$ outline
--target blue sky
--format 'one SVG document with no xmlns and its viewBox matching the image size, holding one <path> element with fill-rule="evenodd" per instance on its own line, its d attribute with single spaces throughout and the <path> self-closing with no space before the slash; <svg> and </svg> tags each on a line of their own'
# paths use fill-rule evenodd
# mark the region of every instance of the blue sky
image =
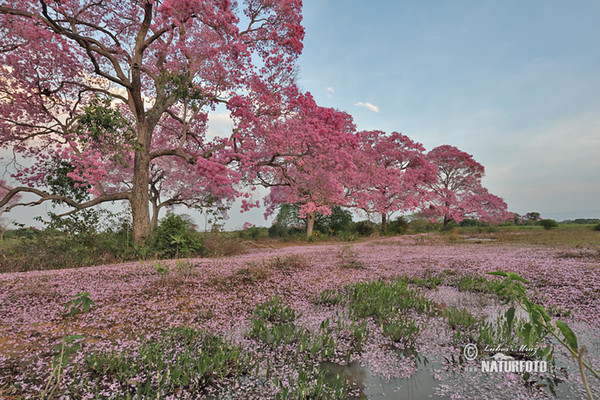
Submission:
<svg viewBox="0 0 600 400">
<path fill-rule="evenodd" d="M 486 167 L 485 186 L 508 202 L 510 210 L 520 213 L 537 210 L 546 218 L 600 217 L 600 55 L 598 44 L 600 40 L 600 1 L 580 1 L 410 1 L 306 0 L 304 6 L 305 42 L 299 64 L 301 88 L 314 94 L 319 104 L 340 109 L 352 114 L 359 129 L 399 131 L 424 144 L 428 150 L 443 143 L 453 145 L 471 154 Z"/>
<path fill-rule="evenodd" d="M 424 144 L 428 150 L 443 143 L 453 145 L 471 154 L 487 168 L 484 183 L 491 192 L 505 198 L 511 211 L 523 214 L 529 211 L 540 211 L 543 217 L 560 220 L 581 217 L 600 217 L 600 35 L 600 1 L 578 1 L 529 0 L 524 1 L 442 0 L 410 1 L 304 0 L 304 23 L 306 30 L 303 53 L 299 61 L 299 84 L 304 91 L 310 91 L 320 105 L 337 108 L 353 115 L 358 128 L 401 132 Z M 226 225 L 227 229 L 237 229 L 246 221 L 268 226 L 260 209 L 240 215 L 235 206 Z M 8 219 L 31 223 L 32 210 L 20 209 L 5 215 Z M 216 114 L 214 129 L 230 130 L 230 122 Z M 203 227 L 203 217 L 190 212 Z"/>
</svg>

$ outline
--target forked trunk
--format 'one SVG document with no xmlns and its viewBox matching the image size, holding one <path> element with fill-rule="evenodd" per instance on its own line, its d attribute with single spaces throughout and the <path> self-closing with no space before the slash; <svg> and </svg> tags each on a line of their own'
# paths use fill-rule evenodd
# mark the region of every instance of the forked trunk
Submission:
<svg viewBox="0 0 600 400">
<path fill-rule="evenodd" d="M 307 216 L 307 223 L 306 221 L 307 229 L 307 235 L 306 237 L 308 241 L 311 237 L 313 233 L 314 224 L 316 215 L 316 211 L 311 211 Z"/>
</svg>

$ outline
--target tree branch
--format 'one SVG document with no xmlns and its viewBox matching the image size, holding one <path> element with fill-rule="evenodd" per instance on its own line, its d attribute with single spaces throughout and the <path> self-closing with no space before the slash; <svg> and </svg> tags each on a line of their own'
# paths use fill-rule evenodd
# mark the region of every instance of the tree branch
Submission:
<svg viewBox="0 0 600 400">
<path fill-rule="evenodd" d="M 19 193 L 31 193 L 40 197 L 39 201 L 34 201 L 26 203 L 17 203 L 7 206 L 5 210 L 8 211 L 17 206 L 32 206 L 41 204 L 47 201 L 55 201 L 60 202 L 79 210 L 92 207 L 105 202 L 123 200 L 129 200 L 130 195 L 129 192 L 123 192 L 111 194 L 105 194 L 89 201 L 82 203 L 78 203 L 69 198 L 64 196 L 51 194 L 38 189 L 27 187 L 18 187 L 10 190 L 8 192 L 0 201 L 0 208 L 4 206 Z"/>
</svg>

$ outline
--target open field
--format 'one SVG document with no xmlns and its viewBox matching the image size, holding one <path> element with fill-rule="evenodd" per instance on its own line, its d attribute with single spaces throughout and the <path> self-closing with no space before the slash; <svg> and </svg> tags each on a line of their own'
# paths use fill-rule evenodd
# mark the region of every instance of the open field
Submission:
<svg viewBox="0 0 600 400">
<path fill-rule="evenodd" d="M 132 263 L 76 269 L 0 274 L 0 398 L 31 398 L 43 393 L 46 398 L 184 398 L 231 399 L 426 398 L 553 398 L 581 398 L 585 396 L 577 365 L 556 341 L 548 336 L 535 346 L 554 348 L 556 370 L 538 374 L 482 373 L 478 363 L 494 355 L 484 347 L 502 347 L 517 360 L 543 360 L 541 354 L 517 354 L 527 315 L 518 310 L 509 331 L 501 331 L 508 307 L 496 295 L 499 279 L 485 274 L 497 270 L 516 272 L 530 282 L 527 286 L 529 298 L 545 306 L 552 318 L 566 320 L 578 336 L 579 344 L 587 346 L 586 360 L 598 369 L 600 361 L 600 235 L 585 228 L 544 231 L 540 229 L 485 232 L 471 230 L 447 235 L 429 234 L 373 239 L 351 244 L 324 244 L 254 249 L 243 255 L 221 258 Z M 474 362 L 465 358 L 462 350 L 467 343 L 476 343 L 481 354 Z M 600 397 L 600 381 L 588 374 L 593 393 Z M 88 298 L 93 301 L 88 310 L 84 310 Z"/>
</svg>

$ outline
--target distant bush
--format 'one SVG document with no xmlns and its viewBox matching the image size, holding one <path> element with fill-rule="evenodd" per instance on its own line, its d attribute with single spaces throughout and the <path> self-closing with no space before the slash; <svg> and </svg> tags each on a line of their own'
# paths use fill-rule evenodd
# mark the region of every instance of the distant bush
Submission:
<svg viewBox="0 0 600 400">
<path fill-rule="evenodd" d="M 593 230 L 596 231 L 600 231 L 600 223 L 599 223 L 595 226 L 594 226 Z"/>
<path fill-rule="evenodd" d="M 253 239 L 253 240 L 266 238 L 270 236 L 269 228 L 253 226 L 245 230 L 238 231 L 238 236 L 243 239 Z"/>
<path fill-rule="evenodd" d="M 558 226 L 558 224 L 555 220 L 551 219 L 542 219 L 539 223 L 544 229 L 549 230 Z"/>
<path fill-rule="evenodd" d="M 376 224 L 368 220 L 362 220 L 364 221 L 359 221 L 354 224 L 354 231 L 360 235 L 361 236 L 369 236 L 376 232 L 377 228 Z"/>
<path fill-rule="evenodd" d="M 32 239 L 37 237 L 42 233 L 38 229 L 31 227 L 19 227 L 18 229 L 12 230 L 7 231 L 5 235 L 5 239 Z"/>
<path fill-rule="evenodd" d="M 400 216 L 388 224 L 387 231 L 391 234 L 403 234 L 407 232 L 409 228 L 409 224 L 407 220 L 402 216 Z"/>
<path fill-rule="evenodd" d="M 295 227 L 287 227 L 277 222 L 268 228 L 268 236 L 271 238 L 276 238 L 283 239 L 284 241 L 304 238 L 306 234 L 303 228 Z"/>
<path fill-rule="evenodd" d="M 475 227 L 482 226 L 485 224 L 480 221 L 475 219 L 465 219 L 461 221 L 459 225 L 461 227 Z"/>
<path fill-rule="evenodd" d="M 409 231 L 416 233 L 422 233 L 434 231 L 439 229 L 440 225 L 435 223 L 433 223 L 428 220 L 424 219 L 416 219 L 409 222 Z"/>
</svg>

